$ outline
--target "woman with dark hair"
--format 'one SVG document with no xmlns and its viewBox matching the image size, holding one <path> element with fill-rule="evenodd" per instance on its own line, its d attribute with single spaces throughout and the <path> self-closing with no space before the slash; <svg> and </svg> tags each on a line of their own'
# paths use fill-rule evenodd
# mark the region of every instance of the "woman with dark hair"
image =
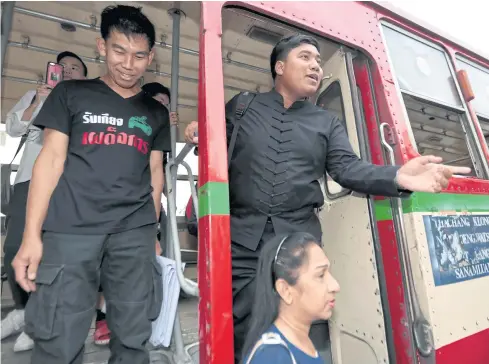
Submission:
<svg viewBox="0 0 489 364">
<path fill-rule="evenodd" d="M 275 237 L 264 246 L 259 258 L 257 274 L 257 284 L 250 325 L 243 351 L 244 355 L 242 363 L 247 364 L 277 363 L 286 364 L 324 364 L 309 336 L 311 325 L 315 320 L 326 320 L 330 318 L 335 304 L 335 296 L 339 289 L 338 283 L 329 272 L 329 261 L 316 239 L 308 233 L 293 233 L 284 237 Z"/>
</svg>

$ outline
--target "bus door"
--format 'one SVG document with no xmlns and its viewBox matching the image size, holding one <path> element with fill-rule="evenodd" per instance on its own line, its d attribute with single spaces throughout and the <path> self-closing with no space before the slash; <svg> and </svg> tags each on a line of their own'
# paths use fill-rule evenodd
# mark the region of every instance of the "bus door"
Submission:
<svg viewBox="0 0 489 364">
<path fill-rule="evenodd" d="M 371 199 L 356 195 L 337 184 L 328 176 L 324 177 L 325 204 L 320 213 L 320 219 L 322 224 L 324 249 L 331 262 L 332 273 L 341 285 L 341 291 L 337 298 L 337 304 L 333 315 L 329 322 L 332 356 L 334 364 L 363 364 L 394 363 L 389 357 L 390 323 L 386 329 L 386 318 L 390 315 L 383 309 L 386 305 L 383 273 L 381 258 L 376 247 L 378 240 L 374 239 L 376 226 L 371 219 Z M 354 151 L 364 159 L 370 160 L 364 149 L 366 143 L 357 89 L 354 80 L 353 61 L 354 53 L 341 47 L 323 66 L 324 74 L 323 82 L 316 101 L 317 105 L 335 113 L 343 122 Z"/>
</svg>

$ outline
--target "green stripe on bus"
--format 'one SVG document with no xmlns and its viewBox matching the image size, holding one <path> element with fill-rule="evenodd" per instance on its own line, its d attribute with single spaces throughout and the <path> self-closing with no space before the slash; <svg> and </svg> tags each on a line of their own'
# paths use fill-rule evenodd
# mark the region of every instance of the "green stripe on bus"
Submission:
<svg viewBox="0 0 489 364">
<path fill-rule="evenodd" d="M 229 215 L 229 191 L 228 184 L 223 182 L 208 182 L 199 188 L 198 194 L 199 218 L 209 215 Z"/>
<path fill-rule="evenodd" d="M 489 195 L 452 194 L 448 194 L 414 193 L 410 199 L 403 200 L 403 213 L 420 212 L 434 213 L 446 211 L 467 212 L 475 213 L 480 212 L 489 212 Z M 392 212 L 389 200 L 381 200 L 375 202 L 375 213 L 377 221 L 392 220 Z"/>
</svg>

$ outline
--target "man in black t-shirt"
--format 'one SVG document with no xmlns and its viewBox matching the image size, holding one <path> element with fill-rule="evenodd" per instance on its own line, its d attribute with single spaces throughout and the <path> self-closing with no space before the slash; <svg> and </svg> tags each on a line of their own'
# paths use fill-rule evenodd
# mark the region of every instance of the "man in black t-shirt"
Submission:
<svg viewBox="0 0 489 364">
<path fill-rule="evenodd" d="M 149 358 L 145 346 L 151 334 L 151 321 L 159 315 L 162 298 L 161 267 L 157 264 L 154 247 L 163 183 L 163 152 L 170 149 L 169 117 L 167 109 L 139 89 L 139 80 L 154 57 L 155 28 L 138 8 L 120 5 L 104 9 L 101 18 L 101 37 L 97 42 L 100 54 L 106 57 L 108 72 L 99 79 L 61 82 L 51 93 L 34 123 L 45 131 L 43 148 L 35 164 L 27 205 L 27 216 L 23 242 L 13 264 L 19 284 L 32 293 L 26 308 L 26 331 L 35 341 L 31 363 L 65 364 L 82 362 L 83 349 L 96 305 L 98 287 L 101 282 L 107 304 L 107 320 L 111 335 L 111 363 L 130 364 L 149 363 Z"/>
</svg>

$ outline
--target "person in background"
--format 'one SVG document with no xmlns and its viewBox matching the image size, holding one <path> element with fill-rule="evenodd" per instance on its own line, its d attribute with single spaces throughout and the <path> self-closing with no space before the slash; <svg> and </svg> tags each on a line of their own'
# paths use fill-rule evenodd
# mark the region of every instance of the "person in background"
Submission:
<svg viewBox="0 0 489 364">
<path fill-rule="evenodd" d="M 317 320 L 327 320 L 331 317 L 335 304 L 335 297 L 341 288 L 330 272 L 330 263 L 318 241 L 308 233 L 297 232 L 283 237 L 275 237 L 265 244 L 258 261 L 256 280 L 261 283 L 256 286 L 249 329 L 243 349 L 243 364 L 266 364 L 270 363 L 293 364 L 320 364 L 324 363 L 314 346 L 309 334 L 313 322 Z"/>
<path fill-rule="evenodd" d="M 157 82 L 152 82 L 146 84 L 142 86 L 142 90 L 166 107 L 169 108 L 171 97 L 170 91 L 168 88 L 161 84 Z"/>
<path fill-rule="evenodd" d="M 178 124 L 178 114 L 175 112 L 170 112 L 171 93 L 169 89 L 163 85 L 157 82 L 151 82 L 153 83 L 148 83 L 142 86 L 142 90 L 151 97 L 166 107 L 170 113 L 170 123 L 173 125 Z M 158 236 L 156 246 L 156 251 L 158 255 L 162 255 L 165 251 L 165 246 L 164 242 L 166 238 L 167 216 L 165 208 L 162 205 L 160 216 Z M 165 171 L 168 160 L 168 153 L 164 153 L 163 166 Z M 165 187 L 163 194 L 167 197 L 167 191 Z"/>
<path fill-rule="evenodd" d="M 14 192 L 9 204 L 9 222 L 4 247 L 4 265 L 7 273 L 7 277 L 14 301 L 15 307 L 1 322 L 1 340 L 19 332 L 21 333 L 16 340 L 13 350 L 18 352 L 32 349 L 34 342 L 23 330 L 24 326 L 24 311 L 29 295 L 15 282 L 15 275 L 11 264 L 21 244 L 24 230 L 28 192 L 34 163 L 42 148 L 43 131 L 38 127 L 32 124 L 41 109 L 47 96 L 51 93 L 51 88 L 43 83 L 34 90 L 28 91 L 8 113 L 5 121 L 7 134 L 13 138 L 25 136 L 25 148 L 18 169 L 14 183 Z M 58 54 L 56 61 L 64 66 L 63 80 L 80 80 L 86 78 L 88 71 L 86 66 L 79 56 L 68 51 Z"/>
<path fill-rule="evenodd" d="M 107 305 L 107 321 L 110 332 L 110 363 L 129 364 L 149 364 L 149 356 L 146 345 L 151 335 L 151 321 L 158 317 L 163 299 L 161 269 L 156 260 L 154 245 L 164 183 L 163 152 L 170 149 L 169 115 L 166 108 L 141 91 L 139 80 L 154 59 L 155 27 L 139 8 L 125 5 L 107 6 L 101 13 L 100 36 L 97 40 L 98 51 L 106 60 L 107 72 L 99 78 L 81 81 L 73 80 L 60 83 L 52 91 L 35 121 L 35 125 L 45 130 L 43 147 L 35 163 L 27 204 L 26 224 L 22 244 L 13 262 L 17 281 L 27 292 L 32 292 L 26 307 L 26 330 L 35 341 L 31 359 L 32 364 L 55 364 L 82 363 L 85 343 L 97 302 L 98 288 L 102 286 Z"/>
</svg>

